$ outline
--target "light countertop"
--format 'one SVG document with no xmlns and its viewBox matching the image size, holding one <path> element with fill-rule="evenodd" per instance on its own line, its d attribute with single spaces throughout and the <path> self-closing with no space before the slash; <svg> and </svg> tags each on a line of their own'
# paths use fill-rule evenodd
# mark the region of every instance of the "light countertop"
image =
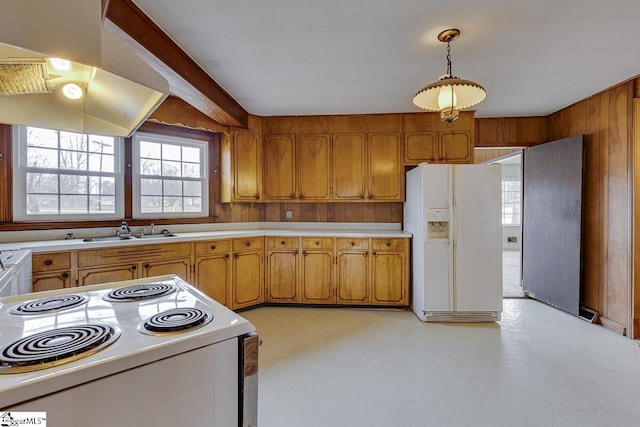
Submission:
<svg viewBox="0 0 640 427">
<path fill-rule="evenodd" d="M 80 250 L 146 244 L 162 244 L 219 239 L 264 236 L 286 236 L 291 237 L 306 236 L 313 237 L 390 238 L 410 238 L 412 234 L 401 230 L 401 224 L 389 223 L 234 223 L 230 224 L 212 224 L 205 226 L 195 226 L 189 227 L 184 225 L 168 226 L 156 226 L 157 231 L 166 229 L 176 236 L 163 238 L 135 238 L 124 240 L 85 242 L 84 237 L 115 236 L 116 228 L 100 229 L 57 230 L 57 234 L 64 236 L 68 233 L 73 233 L 76 238 L 69 239 L 59 238 L 50 238 L 51 231 L 42 232 L 43 237 L 40 241 L 37 234 L 25 234 L 25 241 L 20 241 L 0 243 L 0 250 L 31 249 L 34 253 L 65 250 Z M 13 233 L 16 239 L 20 239 L 20 233 Z M 139 227 L 133 227 L 134 233 L 138 234 Z"/>
</svg>

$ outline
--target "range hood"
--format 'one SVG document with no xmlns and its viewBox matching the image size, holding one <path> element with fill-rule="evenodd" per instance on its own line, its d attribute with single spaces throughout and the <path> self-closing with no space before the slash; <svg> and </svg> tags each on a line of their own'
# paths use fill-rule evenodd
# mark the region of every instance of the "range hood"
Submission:
<svg viewBox="0 0 640 427">
<path fill-rule="evenodd" d="M 101 0 L 60 0 L 56 2 L 43 2 L 39 0 L 4 0 L 3 5 L 3 16 L 0 20 L 0 123 L 26 125 L 84 133 L 123 136 L 128 136 L 138 128 L 169 94 L 169 84 L 164 78 L 102 26 Z M 77 83 L 82 90 L 82 98 L 70 99 L 63 95 L 62 89 L 66 83 Z M 67 67 L 56 67 L 55 59 L 65 59 Z"/>
</svg>

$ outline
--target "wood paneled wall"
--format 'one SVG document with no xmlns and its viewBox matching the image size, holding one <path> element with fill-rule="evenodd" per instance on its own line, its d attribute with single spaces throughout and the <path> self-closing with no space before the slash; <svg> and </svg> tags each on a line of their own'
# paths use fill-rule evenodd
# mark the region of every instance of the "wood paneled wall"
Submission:
<svg viewBox="0 0 640 427">
<path fill-rule="evenodd" d="M 475 147 L 523 147 L 530 146 L 549 141 L 547 134 L 547 117 L 515 117 L 513 118 L 489 118 L 475 119 Z"/>
<path fill-rule="evenodd" d="M 624 334 L 631 325 L 630 301 L 631 277 L 631 255 L 632 231 L 630 218 L 632 213 L 632 170 L 631 116 L 634 85 L 632 81 L 621 84 L 554 113 L 548 117 L 548 140 L 555 140 L 578 134 L 585 134 L 585 154 L 583 212 L 583 273 L 582 304 L 599 312 L 604 325 Z"/>
<path fill-rule="evenodd" d="M 490 160 L 497 159 L 501 157 L 516 153 L 522 150 L 519 148 L 474 148 L 474 163 L 479 164 Z"/>
<path fill-rule="evenodd" d="M 0 153 L 2 157 L 0 160 L 0 224 L 8 221 L 12 218 L 11 211 L 12 207 L 11 198 L 11 185 L 12 181 L 11 177 L 12 165 L 11 136 L 11 125 L 0 124 Z"/>
</svg>

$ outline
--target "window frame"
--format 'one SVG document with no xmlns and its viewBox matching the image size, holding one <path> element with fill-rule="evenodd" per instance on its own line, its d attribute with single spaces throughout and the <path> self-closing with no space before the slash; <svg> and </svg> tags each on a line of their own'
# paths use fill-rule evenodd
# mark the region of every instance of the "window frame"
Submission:
<svg viewBox="0 0 640 427">
<path fill-rule="evenodd" d="M 107 135 L 103 135 L 114 138 L 114 172 L 81 171 L 81 170 L 57 168 L 35 168 L 27 166 L 27 129 L 28 125 L 13 125 L 12 130 L 12 149 L 13 153 L 12 164 L 13 169 L 12 200 L 13 221 L 36 222 L 45 221 L 54 222 L 114 220 L 123 218 L 125 209 L 124 148 L 124 138 Z M 114 194 L 114 212 L 110 213 L 90 212 L 85 213 L 29 214 L 27 210 L 27 199 L 26 194 L 27 174 L 34 171 L 76 175 L 89 177 L 98 176 L 114 177 Z M 47 129 L 57 132 L 68 132 L 55 129 Z M 57 197 L 61 195 L 60 188 L 58 188 Z M 92 135 L 78 132 L 74 133 L 85 135 Z M 60 145 L 56 150 L 60 153 Z"/>
<path fill-rule="evenodd" d="M 501 204 L 501 221 L 503 226 L 521 226 L 522 204 L 521 196 L 522 188 L 522 183 L 521 179 L 515 179 L 502 179 L 501 186 L 501 193 L 502 197 Z M 518 190 L 509 190 L 505 189 L 505 185 L 507 182 L 520 185 Z M 506 213 L 505 210 L 506 206 L 518 207 L 518 212 Z M 505 202 L 505 196 L 508 192 L 514 195 L 513 202 Z M 505 223 L 505 217 L 507 216 L 511 217 L 512 221 L 515 220 L 518 222 Z"/>
<path fill-rule="evenodd" d="M 158 133 L 151 131 L 138 131 L 131 136 L 131 157 L 132 161 L 131 174 L 131 215 L 132 219 L 151 219 L 174 218 L 203 218 L 209 216 L 209 188 L 210 184 L 209 179 L 209 142 L 205 140 L 183 136 L 168 135 L 163 133 Z M 200 150 L 200 168 L 201 176 L 197 179 L 186 179 L 183 177 L 171 177 L 160 175 L 153 176 L 162 179 L 171 179 L 185 181 L 197 181 L 201 183 L 201 211 L 195 212 L 142 212 L 141 205 L 141 179 L 146 176 L 140 175 L 140 141 L 142 140 L 150 142 L 170 144 L 191 147 L 198 147 Z M 185 196 L 181 196 L 184 201 Z"/>
</svg>

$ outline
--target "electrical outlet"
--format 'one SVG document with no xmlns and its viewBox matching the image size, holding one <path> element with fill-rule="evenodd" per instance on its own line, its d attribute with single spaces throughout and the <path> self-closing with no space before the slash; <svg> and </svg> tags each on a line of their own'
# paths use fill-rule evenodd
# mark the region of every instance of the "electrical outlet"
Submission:
<svg viewBox="0 0 640 427">
<path fill-rule="evenodd" d="M 287 210 L 286 209 L 285 214 L 286 219 L 292 219 L 293 215 L 293 211 L 291 210 Z"/>
</svg>

